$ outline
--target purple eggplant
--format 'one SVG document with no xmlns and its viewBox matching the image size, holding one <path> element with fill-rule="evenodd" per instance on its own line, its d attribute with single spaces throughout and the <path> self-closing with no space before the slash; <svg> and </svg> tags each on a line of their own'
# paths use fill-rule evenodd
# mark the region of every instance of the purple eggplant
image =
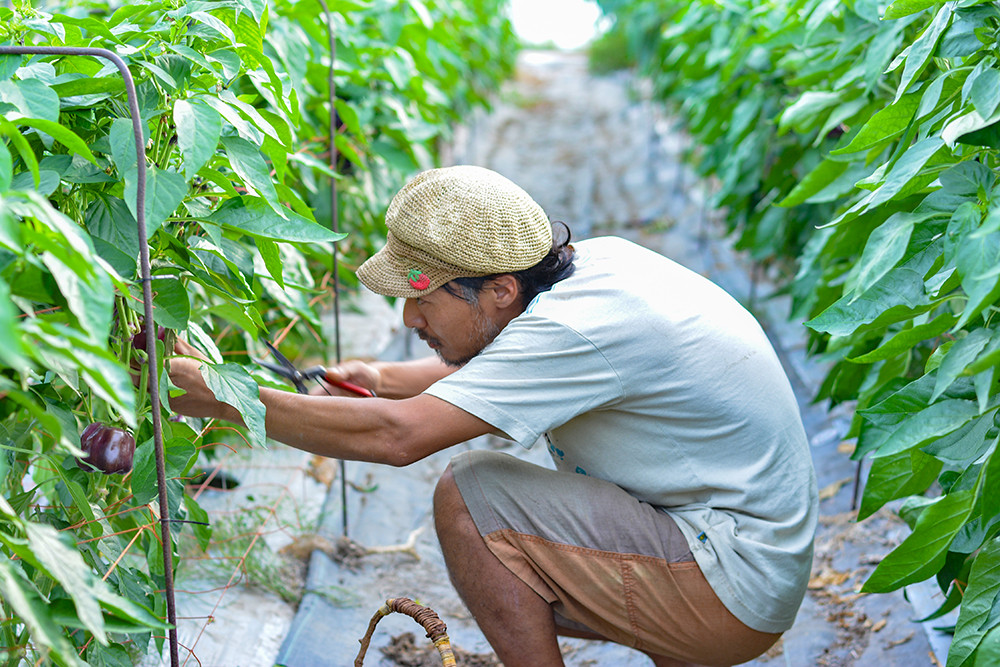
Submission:
<svg viewBox="0 0 1000 667">
<path fill-rule="evenodd" d="M 132 470 L 135 447 L 135 441 L 133 436 L 125 430 L 98 422 L 94 422 L 88 425 L 81 434 L 81 448 L 88 456 L 77 460 L 77 465 L 82 469 L 89 471 L 98 470 L 106 474 L 125 474 Z"/>
</svg>

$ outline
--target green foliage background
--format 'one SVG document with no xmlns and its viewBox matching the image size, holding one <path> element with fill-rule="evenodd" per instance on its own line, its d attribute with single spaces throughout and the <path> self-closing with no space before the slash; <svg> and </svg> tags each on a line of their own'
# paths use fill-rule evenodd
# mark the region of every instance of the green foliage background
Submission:
<svg viewBox="0 0 1000 667">
<path fill-rule="evenodd" d="M 416 170 L 434 166 L 439 144 L 467 111 L 485 104 L 512 67 L 515 42 L 498 0 L 329 0 L 330 26 L 320 3 L 309 0 L 151 0 L 114 5 L 71 1 L 36 10 L 24 2 L 0 9 L 0 45 L 98 47 L 112 50 L 126 61 L 137 85 L 148 167 L 146 216 L 156 323 L 186 337 L 212 361 L 205 372 L 211 388 L 242 411 L 250 443 L 264 444 L 263 411 L 248 355 L 261 356 L 259 339 L 285 329 L 285 348 L 315 345 L 303 331 L 319 329 L 319 310 L 328 299 L 334 235 L 330 230 L 330 183 L 337 182 L 342 278 L 351 285 L 354 267 L 381 238 L 380 222 L 392 193 Z M 133 387 L 128 366 L 146 361 L 145 352 L 131 349 L 143 308 L 138 280 L 135 211 L 137 160 L 122 78 L 113 64 L 92 56 L 2 56 L 0 64 L 0 660 L 7 664 L 129 664 L 164 632 L 163 565 L 150 504 L 156 495 L 150 410 L 145 386 Z M 210 437 L 197 420 L 164 420 L 170 517 L 204 521 L 205 513 L 182 485 Z M 80 431 L 95 420 L 134 432 L 138 445 L 131 475 L 88 474 L 76 466 Z M 336 171 L 329 169 L 329 28 L 336 34 Z M 210 528 L 175 523 L 207 545 Z M 163 406 L 170 389 L 161 366 Z"/>
<path fill-rule="evenodd" d="M 855 458 L 870 457 L 872 463 L 858 517 L 863 519 L 888 502 L 907 497 L 901 511 L 914 532 L 879 564 L 864 586 L 867 592 L 885 592 L 934 577 L 948 599 L 936 615 L 961 605 L 947 666 L 998 664 L 1000 648 L 1000 457 L 998 450 L 1000 325 L 996 316 L 1000 294 L 1000 64 L 1000 2 L 899 0 L 893 2 L 814 0 L 782 2 L 644 0 L 599 0 L 659 96 L 684 123 L 694 142 L 691 158 L 700 174 L 716 183 L 714 204 L 724 210 L 728 227 L 742 249 L 783 277 L 794 304 L 793 317 L 807 321 L 812 352 L 833 364 L 817 399 L 857 402 L 850 436 L 858 437 Z"/>
</svg>

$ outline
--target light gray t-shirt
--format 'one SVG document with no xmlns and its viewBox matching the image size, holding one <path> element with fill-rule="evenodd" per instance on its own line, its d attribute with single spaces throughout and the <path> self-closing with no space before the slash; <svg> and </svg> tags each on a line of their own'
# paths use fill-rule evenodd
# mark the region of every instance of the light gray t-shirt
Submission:
<svg viewBox="0 0 1000 667">
<path fill-rule="evenodd" d="M 762 632 L 782 632 L 792 625 L 810 574 L 818 500 L 814 471 L 796 400 L 775 352 L 755 319 L 735 300 L 709 280 L 656 253 L 619 238 L 605 237 L 574 243 L 577 253 L 575 274 L 535 298 L 523 314 L 512 320 L 479 356 L 426 391 L 480 418 L 527 448 L 547 433 L 548 447 L 558 469 L 585 474 L 615 483 L 637 498 L 669 512 L 683 532 L 704 575 L 726 607 L 745 624 Z"/>
</svg>

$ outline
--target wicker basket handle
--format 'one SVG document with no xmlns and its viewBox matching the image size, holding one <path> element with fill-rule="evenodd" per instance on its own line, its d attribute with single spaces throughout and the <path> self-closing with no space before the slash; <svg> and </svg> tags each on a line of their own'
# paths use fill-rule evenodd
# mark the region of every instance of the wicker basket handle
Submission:
<svg viewBox="0 0 1000 667">
<path fill-rule="evenodd" d="M 361 648 L 354 662 L 355 667 L 361 667 L 377 623 L 384 617 L 394 612 L 402 613 L 411 617 L 422 626 L 438 651 L 441 658 L 443 667 L 456 667 L 457 665 L 447 633 L 446 625 L 431 608 L 419 604 L 407 598 L 390 598 L 379 609 L 372 618 L 365 636 L 360 640 Z"/>
</svg>

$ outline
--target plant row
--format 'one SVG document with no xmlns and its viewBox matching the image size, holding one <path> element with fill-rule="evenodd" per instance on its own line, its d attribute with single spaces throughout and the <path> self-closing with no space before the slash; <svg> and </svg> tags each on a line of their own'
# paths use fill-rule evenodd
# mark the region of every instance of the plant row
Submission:
<svg viewBox="0 0 1000 667">
<path fill-rule="evenodd" d="M 278 384 L 256 372 L 250 358 L 264 356 L 261 339 L 282 340 L 286 355 L 327 352 L 319 314 L 330 304 L 332 274 L 351 285 L 354 266 L 378 244 L 380 221 L 391 195 L 412 172 L 435 164 L 439 144 L 469 109 L 484 105 L 512 67 L 514 37 L 495 0 L 316 0 L 151 0 L 110 7 L 102 3 L 47 4 L 45 13 L 22 3 L 0 8 L 0 44 L 108 49 L 124 60 L 135 82 L 145 147 L 147 238 L 137 238 L 138 157 L 123 77 L 108 59 L 76 55 L 0 55 L 0 662 L 6 664 L 129 665 L 150 647 L 163 648 L 164 572 L 158 526 L 160 509 L 176 522 L 172 550 L 176 557 L 178 532 L 192 532 L 204 549 L 212 536 L 206 513 L 184 485 L 221 437 L 209 422 L 169 419 L 169 385 L 162 356 L 173 336 L 182 335 L 210 360 L 203 373 L 216 396 L 240 409 L 247 425 L 241 437 L 254 447 L 266 444 L 258 383 Z M 158 507 L 151 407 L 145 381 L 147 327 L 138 264 L 140 243 L 149 248 L 162 408 L 168 507 Z M 331 190 L 335 182 L 340 233 L 333 232 Z"/>
<path fill-rule="evenodd" d="M 683 122 L 695 145 L 690 158 L 701 175 L 714 181 L 714 198 L 739 246 L 779 276 L 793 303 L 793 315 L 808 326 L 811 352 L 831 362 L 817 399 L 857 403 L 849 437 L 858 439 L 853 457 L 872 460 L 858 516 L 862 520 L 889 502 L 906 498 L 899 511 L 913 532 L 874 569 L 862 590 L 885 593 L 933 577 L 947 598 L 931 619 L 960 606 L 947 667 L 995 664 L 1000 660 L 1000 386 L 997 379 L 1000 360 L 1000 152 L 1000 3 L 977 0 L 896 0 L 887 6 L 873 1 L 711 2 L 601 0 L 659 97 Z"/>
</svg>

